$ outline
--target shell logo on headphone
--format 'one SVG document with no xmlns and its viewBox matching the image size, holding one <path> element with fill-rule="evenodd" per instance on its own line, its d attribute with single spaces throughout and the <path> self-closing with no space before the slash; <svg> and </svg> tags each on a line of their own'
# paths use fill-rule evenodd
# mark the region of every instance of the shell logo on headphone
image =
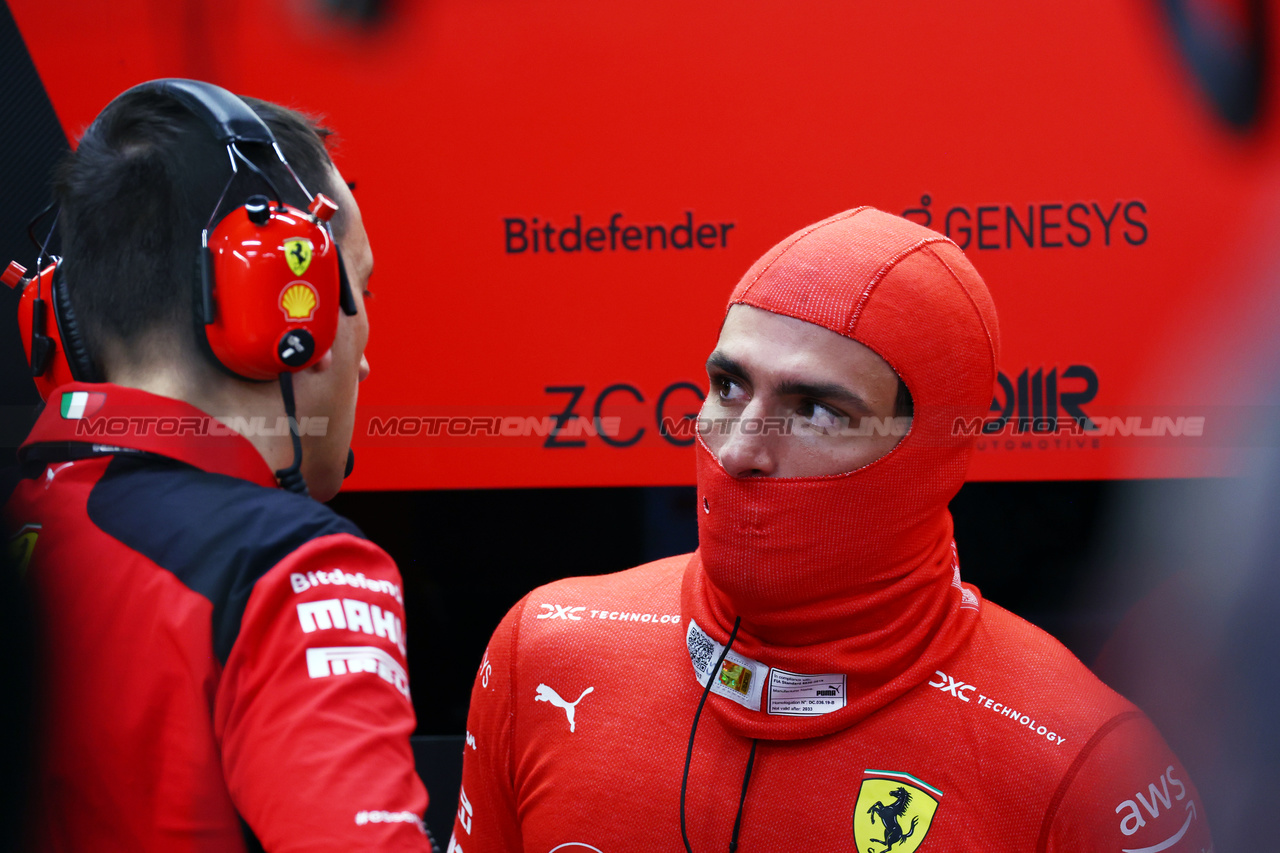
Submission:
<svg viewBox="0 0 1280 853">
<path fill-rule="evenodd" d="M 294 321 L 309 321 L 313 318 L 318 302 L 318 297 L 311 285 L 304 281 L 298 281 L 289 285 L 282 291 L 280 299 L 280 306 L 287 320 Z"/>
</svg>

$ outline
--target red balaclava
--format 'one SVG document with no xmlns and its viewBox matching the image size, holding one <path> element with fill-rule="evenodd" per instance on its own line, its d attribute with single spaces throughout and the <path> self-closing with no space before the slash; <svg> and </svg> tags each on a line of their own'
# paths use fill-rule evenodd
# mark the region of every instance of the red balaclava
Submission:
<svg viewBox="0 0 1280 853">
<path fill-rule="evenodd" d="M 769 672 L 758 711 L 716 694 L 707 704 L 734 732 L 753 738 L 794 739 L 825 735 L 852 725 L 926 680 L 963 644 L 976 623 L 980 601 L 974 589 L 960 583 L 948 503 L 963 483 L 974 439 L 954 426 L 987 415 L 996 378 L 999 334 L 994 304 L 980 276 L 955 244 L 932 230 L 867 206 L 833 216 L 785 238 L 756 262 L 734 289 L 728 306 L 745 304 L 819 325 L 866 345 L 886 360 L 913 394 L 914 414 L 909 433 L 885 456 L 855 471 L 832 476 L 791 478 L 732 477 L 699 439 L 696 450 L 700 547 L 683 576 L 682 608 L 712 640 L 725 645 L 737 617 L 742 621 L 731 651 L 786 673 Z M 845 676 L 846 705 L 826 713 L 803 717 L 771 713 L 770 691 L 798 681 L 789 674 Z"/>
</svg>

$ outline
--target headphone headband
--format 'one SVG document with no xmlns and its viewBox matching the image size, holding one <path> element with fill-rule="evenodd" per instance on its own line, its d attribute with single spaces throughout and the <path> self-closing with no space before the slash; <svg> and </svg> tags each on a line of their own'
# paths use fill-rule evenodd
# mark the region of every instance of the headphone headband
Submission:
<svg viewBox="0 0 1280 853">
<path fill-rule="evenodd" d="M 178 101 L 205 124 L 221 144 L 228 145 L 238 142 L 253 142 L 276 146 L 276 140 L 266 123 L 240 98 L 222 87 L 205 82 L 181 78 L 164 78 L 146 82 L 133 87 L 120 95 L 115 100 L 133 93 L 152 92 L 168 96 Z"/>
</svg>

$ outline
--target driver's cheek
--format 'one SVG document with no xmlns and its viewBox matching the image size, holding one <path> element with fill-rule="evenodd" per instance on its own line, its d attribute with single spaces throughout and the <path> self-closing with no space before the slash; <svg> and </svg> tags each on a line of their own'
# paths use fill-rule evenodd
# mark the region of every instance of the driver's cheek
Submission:
<svg viewBox="0 0 1280 853">
<path fill-rule="evenodd" d="M 701 415 L 706 418 L 713 419 L 727 417 L 729 408 L 720 397 L 713 387 L 711 392 L 704 400 L 701 410 Z"/>
<path fill-rule="evenodd" d="M 729 426 L 729 420 L 733 415 L 713 388 L 711 392 L 705 399 L 699 413 L 698 429 L 703 441 L 717 458 L 723 445 L 731 430 Z"/>
</svg>

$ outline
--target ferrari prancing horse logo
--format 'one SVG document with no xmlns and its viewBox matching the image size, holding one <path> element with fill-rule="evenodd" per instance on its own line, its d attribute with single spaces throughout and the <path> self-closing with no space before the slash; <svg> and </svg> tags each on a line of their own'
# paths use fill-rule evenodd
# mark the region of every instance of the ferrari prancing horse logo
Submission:
<svg viewBox="0 0 1280 853">
<path fill-rule="evenodd" d="M 311 241 L 305 238 L 296 237 L 287 239 L 283 243 L 286 260 L 294 275 L 299 276 L 304 275 L 310 264 L 313 254 L 313 245 Z"/>
<path fill-rule="evenodd" d="M 28 567 L 42 527 L 40 523 L 29 523 L 23 525 L 9 541 L 8 550 L 8 557 L 11 563 L 17 570 L 19 576 L 25 575 Z"/>
<path fill-rule="evenodd" d="M 853 816 L 853 833 L 860 853 L 913 853 L 918 850 L 928 832 L 943 792 L 906 773 L 866 769 Z"/>
</svg>

